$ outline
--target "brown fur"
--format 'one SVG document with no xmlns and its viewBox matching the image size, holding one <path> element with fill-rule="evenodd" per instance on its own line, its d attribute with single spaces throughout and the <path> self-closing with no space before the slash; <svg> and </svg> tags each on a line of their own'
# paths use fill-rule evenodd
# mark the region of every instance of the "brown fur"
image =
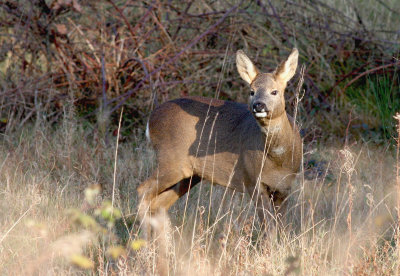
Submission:
<svg viewBox="0 0 400 276">
<path fill-rule="evenodd" d="M 285 113 L 284 91 L 288 80 L 292 77 L 297 66 L 297 50 L 294 50 L 288 60 L 280 65 L 273 74 L 260 73 L 243 52 L 239 51 L 237 55 L 238 70 L 243 79 L 249 83 L 254 95 L 250 99 L 250 109 L 245 105 L 233 102 L 201 97 L 187 97 L 166 102 L 154 110 L 149 119 L 149 132 L 152 144 L 157 154 L 158 167 L 151 177 L 142 183 L 138 188 L 139 196 L 143 199 L 140 209 L 143 216 L 146 211 L 155 212 L 161 208 L 168 209 L 178 199 L 203 178 L 213 183 L 243 192 L 247 191 L 258 204 L 260 217 L 265 218 L 264 210 L 270 203 L 270 198 L 276 205 L 280 205 L 289 192 L 296 175 L 299 171 L 302 158 L 302 142 L 297 127 L 291 118 Z M 251 106 L 257 101 L 263 102 L 268 110 L 266 118 L 255 117 Z M 270 93 L 274 90 L 278 90 L 277 96 Z"/>
</svg>

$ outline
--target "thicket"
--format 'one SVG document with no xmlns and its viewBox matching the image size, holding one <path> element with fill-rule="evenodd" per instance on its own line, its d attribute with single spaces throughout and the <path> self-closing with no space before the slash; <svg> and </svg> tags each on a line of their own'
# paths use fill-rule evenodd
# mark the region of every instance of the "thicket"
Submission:
<svg viewBox="0 0 400 276">
<path fill-rule="evenodd" d="M 393 116 L 400 108 L 399 69 L 399 40 L 400 11 L 395 1 L 364 0 L 360 1 L 329 0 L 265 1 L 123 1 L 34 0 L 30 1 L 1 1 L 0 16 L 0 125 L 2 131 L 10 131 L 39 118 L 56 125 L 67 108 L 73 107 L 79 117 L 97 124 L 101 130 L 114 130 L 117 124 L 119 111 L 124 106 L 123 132 L 127 135 L 134 128 L 143 126 L 154 105 L 169 99 L 185 95 L 202 95 L 246 102 L 248 94 L 246 85 L 240 81 L 234 63 L 234 53 L 239 49 L 244 49 L 264 71 L 272 70 L 294 46 L 300 50 L 300 63 L 306 66 L 304 77 L 304 95 L 300 112 L 304 136 L 323 139 L 340 137 L 361 138 L 381 142 L 395 134 Z M 289 92 L 287 96 L 290 102 L 295 96 Z"/>
</svg>

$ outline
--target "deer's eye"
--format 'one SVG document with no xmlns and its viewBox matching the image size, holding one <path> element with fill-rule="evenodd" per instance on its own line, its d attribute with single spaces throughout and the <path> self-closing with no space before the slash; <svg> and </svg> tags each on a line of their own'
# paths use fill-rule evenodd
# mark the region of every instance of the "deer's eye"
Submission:
<svg viewBox="0 0 400 276">
<path fill-rule="evenodd" d="M 250 96 L 254 96 L 255 92 L 252 90 L 251 89 Z"/>
<path fill-rule="evenodd" d="M 277 95 L 279 93 L 277 92 L 279 91 L 275 90 L 270 93 L 273 95 Z"/>
</svg>

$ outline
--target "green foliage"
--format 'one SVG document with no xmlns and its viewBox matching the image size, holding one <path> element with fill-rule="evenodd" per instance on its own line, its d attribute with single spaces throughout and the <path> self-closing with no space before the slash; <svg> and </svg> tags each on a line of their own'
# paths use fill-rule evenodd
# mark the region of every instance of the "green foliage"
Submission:
<svg viewBox="0 0 400 276">
<path fill-rule="evenodd" d="M 97 222 L 96 219 L 90 215 L 81 212 L 80 210 L 76 209 L 71 209 L 66 213 L 69 215 L 70 219 L 73 223 L 79 227 L 83 227 L 83 228 L 97 232 L 103 229 L 101 227 Z"/>
<path fill-rule="evenodd" d="M 382 142 L 386 140 L 393 140 L 396 125 L 393 116 L 400 111 L 400 87 L 399 89 L 400 78 L 398 72 L 389 74 L 384 71 L 382 75 L 372 76 L 368 76 L 365 83 L 347 90 L 346 94 L 349 100 L 359 111 L 365 118 L 363 130 L 373 132 L 372 137 L 377 142 Z"/>
<path fill-rule="evenodd" d="M 107 200 L 102 203 L 101 207 L 97 208 L 94 213 L 96 215 L 102 219 L 102 220 L 106 221 L 108 226 L 111 227 L 113 226 L 115 221 L 120 218 L 121 218 L 121 212 L 119 209 L 112 205 L 112 201 Z"/>
<path fill-rule="evenodd" d="M 105 258 L 108 258 L 108 261 L 116 261 L 120 258 L 125 256 L 133 250 L 133 252 L 138 251 L 145 247 L 146 247 L 146 241 L 131 236 L 126 240 L 122 240 L 114 234 L 122 229 L 116 229 L 121 226 L 121 220 L 122 214 L 119 209 L 112 205 L 112 202 L 108 200 L 104 200 L 98 204 L 99 188 L 96 186 L 86 188 L 84 192 L 86 204 L 90 207 L 85 211 L 77 209 L 71 209 L 67 211 L 69 217 L 69 221 L 75 226 L 75 231 L 80 231 L 83 229 L 97 237 L 105 249 Z M 81 269 L 87 270 L 92 269 L 97 265 L 95 261 L 81 254 L 74 254 L 69 257 L 70 263 Z M 127 232 L 127 229 L 123 229 L 124 233 Z"/>
</svg>

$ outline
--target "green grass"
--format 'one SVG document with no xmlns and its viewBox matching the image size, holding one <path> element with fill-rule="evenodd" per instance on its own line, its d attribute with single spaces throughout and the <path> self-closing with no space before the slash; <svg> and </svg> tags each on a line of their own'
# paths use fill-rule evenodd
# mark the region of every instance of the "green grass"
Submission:
<svg viewBox="0 0 400 276">
<path fill-rule="evenodd" d="M 362 129 L 367 132 L 369 131 L 376 142 L 390 141 L 394 142 L 394 138 L 396 133 L 396 123 L 393 117 L 396 113 L 400 111 L 400 92 L 398 85 L 400 82 L 400 78 L 397 71 L 393 74 L 384 74 L 372 77 L 367 77 L 366 83 L 346 90 L 346 95 L 351 103 L 356 107 L 364 122 L 362 122 Z"/>
</svg>

